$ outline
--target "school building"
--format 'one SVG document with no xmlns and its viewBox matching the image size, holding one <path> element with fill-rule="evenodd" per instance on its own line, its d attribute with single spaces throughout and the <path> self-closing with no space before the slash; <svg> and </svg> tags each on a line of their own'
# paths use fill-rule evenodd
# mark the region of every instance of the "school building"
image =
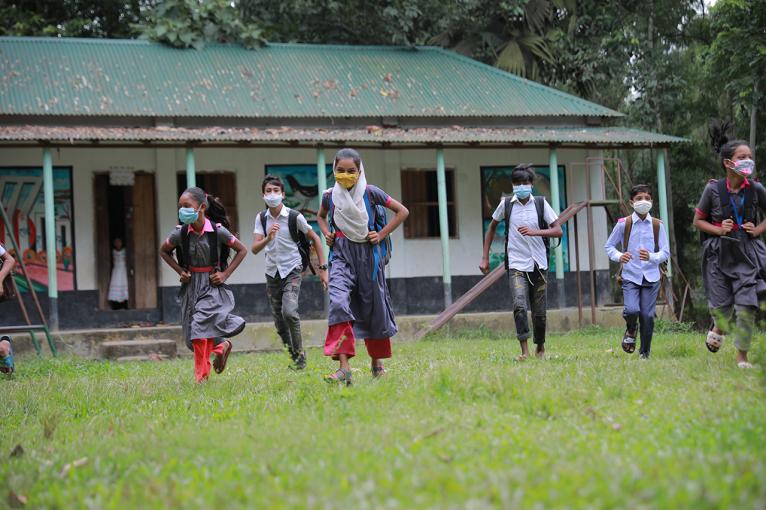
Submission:
<svg viewBox="0 0 766 510">
<path fill-rule="evenodd" d="M 202 50 L 180 50 L 147 41 L 0 37 L 0 196 L 30 275 L 52 322 L 63 329 L 178 321 L 178 276 L 158 259 L 158 247 L 177 222 L 178 194 L 192 181 L 225 201 L 239 238 L 250 247 L 255 215 L 264 208 L 260 184 L 266 172 L 281 175 L 287 184 L 287 205 L 300 210 L 314 223 L 319 192 L 333 183 L 330 167 L 335 150 L 348 145 L 362 152 L 368 182 L 378 185 L 411 209 L 407 223 L 393 234 L 393 258 L 386 269 L 395 310 L 400 314 L 437 313 L 478 281 L 484 230 L 503 193 L 511 193 L 510 170 L 519 163 L 533 163 L 538 171 L 535 194 L 545 194 L 557 212 L 576 201 L 608 199 L 609 173 L 604 171 L 603 149 L 625 148 L 654 151 L 660 184 L 665 180 L 664 148 L 683 139 L 621 126 L 620 113 L 436 47 L 415 48 L 273 44 L 253 51 L 234 45 L 208 45 Z M 581 214 L 576 243 L 571 223 L 561 244 L 552 250 L 548 307 L 573 306 L 577 301 L 575 245 L 579 243 L 579 267 L 594 270 L 598 302 L 610 301 L 609 262 L 602 248 L 611 227 L 604 209 L 593 207 L 593 261 L 589 260 L 585 210 Z M 229 281 L 237 299 L 237 312 L 252 321 L 270 319 L 262 256 L 249 255 Z M 106 298 L 111 270 L 111 245 L 117 236 L 126 242 L 130 295 L 128 310 L 110 310 Z M 324 297 L 317 279 L 307 278 L 301 291 L 303 317 L 323 317 Z M 510 310 L 506 281 L 493 286 L 469 307 L 469 311 Z M 0 303 L 0 325 L 22 323 L 16 302 Z M 668 200 L 661 188 L 655 210 L 667 221 Z M 502 263 L 502 228 L 493 247 L 493 264 Z M 10 248 L 9 230 L 0 225 L 0 241 Z M 583 284 L 586 303 L 590 286 Z"/>
</svg>

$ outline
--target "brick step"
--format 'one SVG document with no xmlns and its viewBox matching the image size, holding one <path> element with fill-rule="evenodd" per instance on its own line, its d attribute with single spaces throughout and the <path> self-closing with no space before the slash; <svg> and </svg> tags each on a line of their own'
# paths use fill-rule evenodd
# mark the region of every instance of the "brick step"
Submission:
<svg viewBox="0 0 766 510">
<path fill-rule="evenodd" d="M 177 354 L 177 346 L 175 340 L 163 339 L 145 339 L 143 340 L 109 341 L 101 343 L 100 348 L 101 358 L 106 359 L 115 359 L 130 357 L 139 357 L 149 359 L 149 355 L 155 355 L 164 356 L 168 358 L 174 358 Z"/>
</svg>

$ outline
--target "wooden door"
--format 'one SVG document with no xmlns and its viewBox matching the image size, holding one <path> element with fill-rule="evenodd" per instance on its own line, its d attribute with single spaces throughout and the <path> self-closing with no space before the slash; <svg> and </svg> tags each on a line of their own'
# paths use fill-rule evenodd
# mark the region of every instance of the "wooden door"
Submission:
<svg viewBox="0 0 766 510">
<path fill-rule="evenodd" d="M 158 249 L 156 229 L 156 201 L 154 185 L 154 175 L 137 173 L 132 191 L 128 224 L 129 252 L 128 262 L 131 293 L 131 307 L 140 309 L 157 308 L 158 304 Z"/>
<path fill-rule="evenodd" d="M 98 174 L 94 176 L 94 187 L 95 221 L 96 263 L 97 279 L 99 295 L 99 307 L 102 309 L 109 309 L 107 298 L 111 269 L 111 244 L 109 232 L 109 219 L 108 196 L 109 177 L 105 174 Z"/>
</svg>

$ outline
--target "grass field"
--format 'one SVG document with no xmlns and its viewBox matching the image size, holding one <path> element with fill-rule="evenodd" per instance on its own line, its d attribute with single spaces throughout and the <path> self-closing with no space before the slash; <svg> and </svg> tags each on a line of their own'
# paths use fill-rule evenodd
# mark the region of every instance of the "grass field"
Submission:
<svg viewBox="0 0 766 510">
<path fill-rule="evenodd" d="M 731 344 L 715 356 L 705 350 L 700 335 L 681 333 L 656 335 L 652 361 L 641 361 L 620 351 L 617 331 L 593 330 L 549 337 L 547 361 L 514 362 L 518 343 L 486 332 L 455 338 L 440 338 L 396 346 L 385 381 L 370 380 L 366 355 L 357 357 L 354 388 L 330 387 L 319 378 L 333 367 L 316 349 L 309 352 L 310 368 L 301 374 L 287 370 L 285 354 L 234 355 L 226 372 L 202 386 L 193 385 L 192 360 L 115 364 L 70 359 L 22 360 L 13 380 L 0 380 L 3 404 L 0 410 L 0 506 L 26 503 L 27 508 L 388 508 L 764 508 L 766 497 L 766 395 L 762 370 L 737 370 Z"/>
</svg>

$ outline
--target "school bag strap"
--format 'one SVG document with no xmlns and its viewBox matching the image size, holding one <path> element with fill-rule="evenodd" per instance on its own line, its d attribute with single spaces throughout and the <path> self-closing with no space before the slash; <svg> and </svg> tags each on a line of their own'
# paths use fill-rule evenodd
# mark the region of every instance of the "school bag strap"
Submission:
<svg viewBox="0 0 766 510">
<path fill-rule="evenodd" d="M 716 183 L 721 209 L 722 207 L 722 221 L 726 219 L 734 219 L 734 212 L 732 208 L 731 199 L 726 178 L 717 179 Z M 754 203 L 754 192 L 751 185 L 744 188 L 743 222 L 756 222 L 756 217 Z"/>
<path fill-rule="evenodd" d="M 267 229 L 266 225 L 267 221 L 267 219 L 266 215 L 268 211 L 268 209 L 263 209 L 265 210 L 261 211 L 259 215 L 260 221 L 262 228 L 264 237 L 268 237 Z"/>
<path fill-rule="evenodd" d="M 189 253 L 189 233 L 187 225 L 180 225 L 181 235 L 181 243 L 179 247 L 180 249 L 176 248 L 176 253 L 177 259 L 179 264 L 183 269 L 188 271 L 189 267 L 189 258 L 187 254 Z"/>
<path fill-rule="evenodd" d="M 288 228 L 291 238 L 296 244 L 301 255 L 302 271 L 305 271 L 307 267 L 311 270 L 312 274 L 316 275 L 316 272 L 310 261 L 310 249 L 311 243 L 306 236 L 305 233 L 299 231 L 298 228 L 297 220 L 300 213 L 297 211 L 292 209 L 288 209 Z"/>
</svg>

